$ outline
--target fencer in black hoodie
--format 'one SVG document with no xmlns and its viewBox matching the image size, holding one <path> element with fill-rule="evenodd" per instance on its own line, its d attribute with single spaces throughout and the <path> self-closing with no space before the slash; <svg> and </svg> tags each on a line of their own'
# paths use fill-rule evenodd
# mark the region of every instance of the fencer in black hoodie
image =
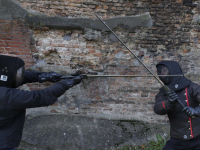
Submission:
<svg viewBox="0 0 200 150">
<path fill-rule="evenodd" d="M 163 149 L 164 150 L 200 150 L 200 109 L 199 105 L 200 101 L 200 86 L 197 84 L 192 82 L 183 76 L 167 76 L 163 77 L 160 77 L 164 84 L 168 86 L 172 90 L 166 93 L 162 87 L 159 92 L 156 96 L 156 102 L 154 106 L 154 111 L 156 114 L 163 115 L 167 114 L 169 119 L 170 125 L 170 134 L 171 138 L 167 142 Z M 174 61 L 162 61 L 156 65 L 158 75 L 183 75 L 182 71 L 178 63 Z M 184 110 L 182 107 L 176 100 L 178 98 L 185 106 Z"/>
<path fill-rule="evenodd" d="M 67 79 L 60 81 L 60 75 L 54 72 L 39 72 L 25 71 L 24 65 L 25 65 L 24 61 L 17 57 L 15 57 L 0 55 L 0 150 L 15 150 L 16 147 L 18 147 L 22 136 L 22 132 L 25 119 L 26 108 L 30 108 L 46 106 L 50 105 L 56 102 L 59 97 L 67 90 L 75 85 L 80 83 L 82 79 L 82 76 L 75 76 L 71 79 Z M 41 90 L 27 91 L 16 89 L 18 87 L 23 84 L 27 83 L 38 82 L 46 82 L 44 81 L 57 82 L 57 83 L 48 88 Z"/>
</svg>

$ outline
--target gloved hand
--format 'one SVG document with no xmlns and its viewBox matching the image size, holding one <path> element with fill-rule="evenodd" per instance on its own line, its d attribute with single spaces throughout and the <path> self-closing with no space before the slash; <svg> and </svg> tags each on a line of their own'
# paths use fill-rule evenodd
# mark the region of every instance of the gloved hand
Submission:
<svg viewBox="0 0 200 150">
<path fill-rule="evenodd" d="M 166 92 L 166 93 L 168 100 L 166 104 L 167 107 L 172 110 L 174 109 L 176 105 L 176 101 L 178 98 L 177 94 L 173 91 L 168 91 L 170 92 Z"/>
<path fill-rule="evenodd" d="M 57 82 L 61 80 L 60 77 L 63 76 L 54 72 L 41 72 L 38 77 L 40 83 L 42 83 L 48 81 L 53 82 Z"/>
<path fill-rule="evenodd" d="M 178 99 L 178 95 L 173 91 L 168 91 L 170 92 L 166 92 L 167 98 L 168 96 L 168 100 L 171 104 L 175 104 L 177 99 Z"/>
<path fill-rule="evenodd" d="M 187 106 L 181 111 L 185 111 L 190 117 L 195 116 L 200 116 L 200 107 L 195 108 L 189 107 L 191 106 Z"/>
<path fill-rule="evenodd" d="M 74 78 L 69 79 L 65 79 L 60 82 L 64 83 L 68 88 L 74 87 L 73 86 L 78 84 L 81 83 L 81 82 L 83 78 L 84 77 L 80 75 L 78 76 L 74 76 Z"/>
<path fill-rule="evenodd" d="M 72 73 L 71 76 L 78 76 L 82 75 L 78 72 L 74 73 Z"/>
</svg>

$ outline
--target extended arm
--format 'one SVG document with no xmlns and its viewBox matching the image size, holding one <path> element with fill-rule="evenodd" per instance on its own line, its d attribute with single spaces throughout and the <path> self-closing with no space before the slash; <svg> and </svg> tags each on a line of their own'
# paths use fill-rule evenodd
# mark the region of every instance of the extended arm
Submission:
<svg viewBox="0 0 200 150">
<path fill-rule="evenodd" d="M 78 84 L 81 82 L 82 78 L 81 76 L 75 76 L 74 78 L 70 79 L 66 79 L 59 82 L 55 84 L 50 87 L 43 90 L 27 91 L 20 90 L 16 89 L 8 88 L 10 89 L 5 88 L 1 90 L 1 91 L 4 96 L 4 97 L 6 104 L 6 108 L 9 109 L 21 109 L 38 107 L 47 106 L 53 104 L 57 99 L 59 97 L 63 94 L 65 93 L 65 91 L 77 84 Z"/>
<path fill-rule="evenodd" d="M 61 75 L 54 72 L 41 72 L 29 71 L 25 71 L 25 74 L 23 84 L 29 83 L 38 82 L 42 83 L 48 81 L 52 82 L 56 82 L 60 81 L 60 79 Z"/>
</svg>

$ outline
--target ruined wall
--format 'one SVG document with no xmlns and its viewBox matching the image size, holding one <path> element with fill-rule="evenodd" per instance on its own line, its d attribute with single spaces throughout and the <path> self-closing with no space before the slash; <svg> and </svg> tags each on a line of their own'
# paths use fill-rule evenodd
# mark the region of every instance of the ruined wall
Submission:
<svg viewBox="0 0 200 150">
<path fill-rule="evenodd" d="M 179 62 L 186 76 L 196 83 L 200 83 L 199 76 L 200 67 L 199 60 L 199 8 L 182 6 L 182 0 L 141 0 L 137 1 L 129 0 L 101 0 L 97 2 L 88 0 L 78 0 L 74 1 L 70 0 L 15 0 L 17 9 L 23 10 L 18 15 L 14 12 L 9 16 L 1 17 L 0 24 L 0 52 L 4 54 L 8 53 L 17 55 L 26 61 L 26 68 L 42 71 L 55 71 L 65 75 L 73 73 L 78 69 L 83 69 L 89 71 L 95 71 L 100 74 L 133 75 L 145 75 L 149 74 L 144 68 L 121 44 L 102 24 L 95 16 L 95 12 L 104 19 L 113 30 L 122 40 L 142 61 L 152 72 L 156 73 L 155 65 L 162 60 L 174 60 Z M 158 83 L 155 79 L 147 77 L 139 77 L 135 78 L 92 78 L 84 81 L 79 85 L 72 88 L 65 93 L 54 105 L 43 108 L 27 109 L 27 117 L 39 117 L 43 115 L 61 115 L 91 116 L 95 118 L 113 119 L 118 120 L 122 119 L 129 120 L 138 120 L 153 123 L 168 123 L 166 116 L 161 116 L 157 115 L 153 112 L 154 98 L 160 87 Z M 37 84 L 26 84 L 20 89 L 30 90 L 43 89 L 51 85 L 51 83 Z M 3 1 L 0 2 L 4 5 Z"/>
<path fill-rule="evenodd" d="M 44 1 L 27 1 L 19 0 L 22 7 L 28 11 L 26 19 L 32 33 L 32 44 L 36 47 L 31 49 L 32 55 L 35 61 L 34 68 L 46 71 L 56 71 L 66 75 L 78 69 L 83 68 L 87 70 L 100 72 L 98 74 L 115 74 L 126 75 L 149 74 L 144 68 L 116 39 L 97 19 L 94 14 L 96 13 L 108 22 L 111 27 L 128 47 L 138 56 L 149 69 L 155 73 L 155 64 L 162 60 L 175 60 L 179 62 L 184 72 L 189 78 L 198 83 L 198 74 L 194 75 L 199 71 L 198 54 L 198 8 L 192 8 L 183 6 L 181 1 L 142 1 L 121 0 L 99 1 L 99 3 L 92 1 L 52 1 L 48 0 Z M 96 78 L 85 81 L 80 85 L 71 89 L 53 106 L 48 108 L 51 113 L 67 113 L 90 114 L 94 115 L 105 114 L 104 116 L 132 119 L 140 119 L 149 122 L 165 122 L 166 118 L 155 115 L 153 111 L 154 98 L 160 86 L 153 78 L 145 77 L 140 77 L 136 78 Z M 41 86 L 35 85 L 31 85 L 32 89 L 36 89 Z M 128 19 L 119 22 L 121 16 Z M 141 20 L 142 24 L 133 24 Z M 99 4 L 104 7 L 102 9 Z M 136 18 L 128 18 L 133 16 Z M 117 20 L 109 20 L 113 18 Z M 67 17 L 67 20 L 62 19 Z M 132 23 L 131 25 L 125 22 Z"/>
</svg>

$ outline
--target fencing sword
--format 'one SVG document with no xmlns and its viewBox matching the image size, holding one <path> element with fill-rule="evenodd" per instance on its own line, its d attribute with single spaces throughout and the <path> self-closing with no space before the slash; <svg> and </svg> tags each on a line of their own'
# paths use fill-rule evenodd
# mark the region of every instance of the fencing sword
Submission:
<svg viewBox="0 0 200 150">
<path fill-rule="evenodd" d="M 182 75 L 155 75 L 155 76 L 151 75 L 92 75 L 84 74 L 80 74 L 83 78 L 84 79 L 92 78 L 107 77 L 131 77 L 129 78 L 134 77 L 156 77 L 154 76 L 158 77 L 169 76 L 184 76 Z M 75 77 L 76 76 L 69 75 L 71 76 L 61 76 L 60 79 L 71 79 Z"/>
<path fill-rule="evenodd" d="M 141 60 L 129 49 L 115 33 L 116 32 L 112 31 L 112 29 L 98 16 L 95 12 L 95 15 L 100 21 L 101 22 L 108 28 L 106 29 L 110 29 L 108 30 L 112 32 L 111 33 L 119 40 L 117 41 L 120 41 L 123 46 L 125 46 L 126 49 L 133 55 L 134 55 L 134 56 L 145 68 L 161 85 L 165 91 L 166 92 L 172 91 L 169 89 L 170 88 L 165 85 L 164 84 L 158 77 L 159 76 L 154 75 L 153 72 L 151 72 Z M 182 102 L 178 99 L 176 99 L 179 104 L 184 108 L 185 108 L 185 107 Z"/>
</svg>

